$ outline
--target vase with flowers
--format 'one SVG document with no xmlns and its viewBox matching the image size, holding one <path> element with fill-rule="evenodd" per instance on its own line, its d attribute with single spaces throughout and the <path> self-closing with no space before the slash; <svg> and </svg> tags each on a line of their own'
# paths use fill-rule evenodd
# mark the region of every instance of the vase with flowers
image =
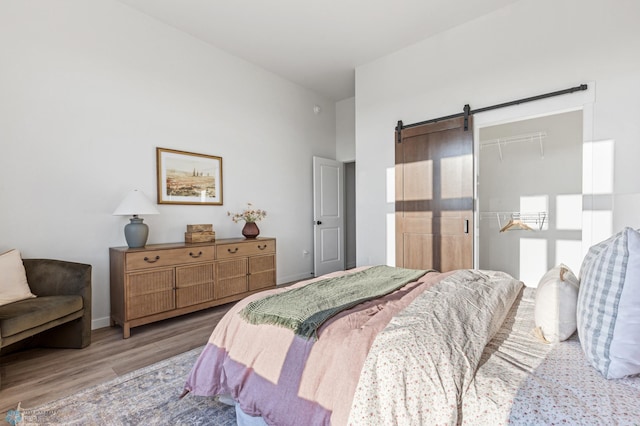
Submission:
<svg viewBox="0 0 640 426">
<path fill-rule="evenodd" d="M 259 235 L 260 231 L 256 223 L 266 217 L 267 213 L 265 210 L 255 209 L 251 203 L 247 203 L 247 208 L 241 212 L 235 213 L 228 212 L 228 216 L 230 216 L 233 222 L 237 223 L 241 221 L 245 222 L 242 232 L 243 236 L 248 239 L 255 238 Z"/>
</svg>

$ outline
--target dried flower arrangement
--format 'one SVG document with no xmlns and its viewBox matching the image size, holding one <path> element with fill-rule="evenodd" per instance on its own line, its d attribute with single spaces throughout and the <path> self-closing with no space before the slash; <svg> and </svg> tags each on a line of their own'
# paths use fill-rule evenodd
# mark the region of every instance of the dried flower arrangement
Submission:
<svg viewBox="0 0 640 426">
<path fill-rule="evenodd" d="M 238 223 L 238 222 L 243 220 L 248 223 L 260 221 L 266 217 L 267 213 L 265 210 L 258 209 L 254 209 L 252 203 L 247 203 L 248 208 L 239 213 L 234 213 L 228 212 L 228 216 L 230 216 L 234 223 Z"/>
</svg>

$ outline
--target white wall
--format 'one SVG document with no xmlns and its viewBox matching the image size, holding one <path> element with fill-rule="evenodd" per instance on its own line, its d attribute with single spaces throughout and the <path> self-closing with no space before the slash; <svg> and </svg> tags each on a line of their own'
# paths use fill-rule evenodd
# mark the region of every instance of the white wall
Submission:
<svg viewBox="0 0 640 426">
<path fill-rule="evenodd" d="M 343 162 L 351 162 L 355 161 L 355 98 L 353 97 L 344 100 L 338 101 L 335 106 L 336 116 L 336 160 Z"/>
<path fill-rule="evenodd" d="M 277 237 L 278 283 L 309 277 L 312 270 L 312 259 L 300 257 L 303 250 L 312 251 L 312 155 L 335 158 L 335 103 L 111 0 L 62 0 L 50 1 L 23 0 L 0 2 L 0 251 L 16 247 L 27 257 L 57 258 L 93 264 L 93 327 L 108 325 L 109 301 L 108 247 L 125 245 L 123 228 L 129 219 L 111 215 L 126 193 L 136 187 L 156 200 L 156 146 L 223 157 L 224 206 L 188 206 L 158 205 L 160 215 L 144 217 L 150 228 L 149 243 L 183 241 L 186 224 L 213 223 L 218 238 L 239 237 L 242 225 L 231 223 L 226 211 L 239 211 L 249 201 L 269 214 L 259 225 L 263 235 Z M 321 114 L 313 114 L 314 104 L 321 106 Z"/>
<path fill-rule="evenodd" d="M 393 258 L 393 187 L 387 187 L 388 175 L 394 164 L 394 128 L 399 118 L 407 124 L 460 112 L 465 104 L 478 108 L 592 82 L 597 83 L 591 123 L 593 140 L 615 139 L 615 165 L 613 230 L 617 231 L 626 225 L 640 228 L 640 180 L 636 169 L 639 157 L 640 107 L 636 96 L 640 91 L 640 32 L 637 23 L 640 19 L 640 2 L 632 0 L 523 0 L 489 15 L 448 31 L 356 69 L 356 108 L 357 214 L 357 264 L 390 263 Z"/>
</svg>

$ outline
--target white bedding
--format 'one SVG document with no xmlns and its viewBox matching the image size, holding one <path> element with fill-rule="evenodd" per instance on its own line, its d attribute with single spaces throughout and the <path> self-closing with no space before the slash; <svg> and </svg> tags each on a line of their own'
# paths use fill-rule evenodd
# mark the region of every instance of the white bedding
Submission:
<svg viewBox="0 0 640 426">
<path fill-rule="evenodd" d="M 362 369 L 348 424 L 420 425 L 436 424 L 500 425 L 507 424 L 530 425 L 566 424 L 577 425 L 640 425 L 640 377 L 606 381 L 587 361 L 576 335 L 565 341 L 553 344 L 545 344 L 535 336 L 534 307 L 535 289 L 515 287 L 496 297 L 475 299 L 463 294 L 461 322 L 476 323 L 470 328 L 452 322 L 452 307 L 445 301 L 447 294 L 423 298 L 419 296 L 391 320 L 374 343 Z M 478 271 L 464 270 L 461 275 L 452 274 L 430 288 L 431 296 L 444 285 L 467 285 L 457 279 L 466 275 L 477 278 Z M 264 424 L 261 418 L 247 416 L 237 407 L 239 424 Z M 338 377 L 332 376 L 334 389 L 338 392 L 345 387 Z M 352 332 L 368 327 L 367 322 L 358 322 Z M 436 338 L 440 324 L 447 338 Z M 425 320 L 425 312 L 432 312 L 431 320 Z M 439 339 L 441 344 L 431 345 L 433 339 Z M 443 302 L 430 305 L 428 299 Z M 346 418 L 331 424 L 345 424 Z M 507 276 L 505 282 L 514 281 Z"/>
<path fill-rule="evenodd" d="M 473 383 L 463 398 L 462 411 L 462 424 L 484 424 L 496 425 L 509 424 L 544 425 L 550 424 L 592 425 L 640 425 L 640 377 L 608 381 L 587 362 L 576 334 L 566 341 L 554 344 L 544 344 L 533 335 L 535 289 L 525 287 L 521 302 L 515 304 L 503 326 L 486 348 Z"/>
<path fill-rule="evenodd" d="M 428 289 L 395 317 L 376 338 L 363 365 L 351 408 L 348 425 L 394 425 L 457 424 L 459 415 L 458 408 L 462 396 L 469 385 L 485 347 L 501 326 L 523 284 L 504 273 L 492 271 L 460 270 Z"/>
</svg>

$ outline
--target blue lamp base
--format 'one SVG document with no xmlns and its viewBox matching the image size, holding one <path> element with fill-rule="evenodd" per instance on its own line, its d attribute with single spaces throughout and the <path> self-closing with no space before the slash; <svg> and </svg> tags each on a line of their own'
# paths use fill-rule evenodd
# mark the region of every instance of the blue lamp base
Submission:
<svg viewBox="0 0 640 426">
<path fill-rule="evenodd" d="M 130 219 L 130 223 L 125 226 L 124 230 L 125 234 L 125 238 L 127 242 L 129 248 L 137 248 L 144 247 L 146 243 L 148 236 L 149 229 L 147 225 L 143 223 L 143 219 L 138 217 L 135 215 Z"/>
</svg>

